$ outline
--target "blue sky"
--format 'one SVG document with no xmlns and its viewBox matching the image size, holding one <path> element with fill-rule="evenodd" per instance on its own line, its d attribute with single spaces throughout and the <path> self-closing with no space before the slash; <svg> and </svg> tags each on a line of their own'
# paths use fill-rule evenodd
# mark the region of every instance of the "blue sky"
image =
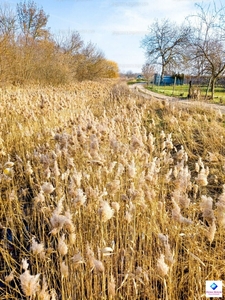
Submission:
<svg viewBox="0 0 225 300">
<path fill-rule="evenodd" d="M 168 18 L 179 23 L 188 15 L 194 12 L 196 0 L 36 0 L 35 2 L 39 7 L 43 7 L 44 11 L 49 15 L 49 20 L 48 25 L 51 29 L 52 33 L 61 35 L 66 34 L 70 31 L 75 30 L 79 32 L 82 38 L 86 43 L 91 41 L 104 53 L 106 58 L 117 62 L 121 71 L 126 73 L 129 69 L 134 72 L 141 72 L 142 65 L 146 62 L 144 51 L 140 46 L 140 42 L 148 31 L 148 26 L 156 19 Z M 20 1 L 13 0 L 5 1 L 0 0 L 0 3 L 6 2 L 14 6 Z M 205 5 L 213 1 L 208 0 L 204 0 Z"/>
</svg>

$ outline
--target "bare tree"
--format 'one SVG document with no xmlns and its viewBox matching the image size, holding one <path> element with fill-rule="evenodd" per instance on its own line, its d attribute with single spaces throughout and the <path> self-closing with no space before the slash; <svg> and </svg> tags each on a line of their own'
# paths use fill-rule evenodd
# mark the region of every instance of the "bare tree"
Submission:
<svg viewBox="0 0 225 300">
<path fill-rule="evenodd" d="M 45 38 L 49 35 L 49 31 L 46 27 L 48 21 L 48 17 L 42 8 L 38 8 L 35 2 L 31 1 L 25 2 L 24 0 L 23 4 L 21 1 L 17 6 L 17 13 L 19 25 L 22 32 L 25 37 L 26 42 L 27 42 L 29 38 L 36 39 Z"/>
<path fill-rule="evenodd" d="M 69 31 L 66 33 L 64 32 L 60 33 L 54 37 L 54 40 L 57 47 L 59 49 L 64 53 L 67 54 L 74 55 L 78 54 L 84 45 L 84 42 L 83 42 L 79 33 L 80 32 L 74 31 Z"/>
<path fill-rule="evenodd" d="M 188 42 L 191 29 L 183 25 L 179 26 L 167 19 L 161 21 L 157 20 L 149 27 L 149 32 L 141 42 L 141 46 L 146 49 L 146 55 L 149 63 L 152 64 L 156 64 L 156 63 L 161 65 L 161 81 L 163 81 L 164 74 L 166 68 L 171 68 L 171 66 L 177 66 L 182 61 L 184 53 L 183 49 L 184 45 Z"/>
<path fill-rule="evenodd" d="M 135 74 L 130 70 L 128 70 L 125 75 L 126 75 L 127 78 L 130 79 L 135 77 Z"/>
<path fill-rule="evenodd" d="M 79 63 L 82 58 L 82 57 L 81 53 L 84 46 L 84 43 L 78 31 L 69 31 L 67 32 L 61 32 L 53 37 L 57 52 L 62 55 L 64 62 L 65 66 L 67 64 L 70 71 L 70 75 L 75 79 L 77 75 L 77 71 Z"/>
<path fill-rule="evenodd" d="M 144 77 L 147 81 L 147 86 L 148 86 L 151 79 L 153 79 L 154 75 L 156 71 L 155 72 L 155 67 L 152 65 L 148 63 L 145 63 L 142 68 L 142 73 Z"/>
<path fill-rule="evenodd" d="M 205 75 L 209 76 L 208 90 L 210 86 L 211 92 L 211 98 L 214 98 L 214 93 L 216 81 L 224 74 L 225 70 L 225 21 L 224 23 L 225 15 L 225 7 L 221 4 L 219 8 L 214 3 L 207 6 L 203 6 L 203 4 L 196 4 L 197 9 L 197 13 L 188 17 L 190 24 L 193 28 L 193 34 L 189 48 L 190 59 L 197 71 L 198 75 Z"/>
<path fill-rule="evenodd" d="M 16 16 L 15 14 L 8 4 L 7 5 L 6 3 L 1 6 L 0 7 L 0 35 L 6 37 L 13 37 L 15 33 L 16 27 Z"/>
<path fill-rule="evenodd" d="M 97 46 L 90 42 L 85 46 L 84 46 L 80 52 L 76 57 L 77 61 L 78 61 L 77 70 L 77 76 L 78 80 L 86 80 L 84 79 L 92 80 L 96 78 L 101 77 L 102 74 L 105 70 L 105 58 L 103 52 L 98 49 L 97 50 Z"/>
</svg>

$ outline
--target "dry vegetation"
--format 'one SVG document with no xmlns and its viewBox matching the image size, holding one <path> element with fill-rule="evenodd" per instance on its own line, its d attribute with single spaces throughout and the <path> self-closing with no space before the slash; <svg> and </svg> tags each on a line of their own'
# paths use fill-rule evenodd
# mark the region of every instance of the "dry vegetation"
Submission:
<svg viewBox="0 0 225 300">
<path fill-rule="evenodd" d="M 224 118 L 221 114 L 210 111 L 206 112 L 202 108 L 179 109 L 165 102 L 148 101 L 128 92 L 126 86 L 109 82 L 84 82 L 72 86 L 55 88 L 31 86 L 27 88 L 11 87 L 0 91 L 1 104 L 0 111 L 1 122 L 0 153 L 1 157 L 0 176 L 0 299 L 63 299 L 86 299 L 90 300 L 109 299 L 151 299 L 172 300 L 205 299 L 205 280 L 223 280 L 225 272 L 224 256 L 225 196 L 225 177 L 224 173 L 225 163 Z"/>
<path fill-rule="evenodd" d="M 94 80 L 101 78 L 118 78 L 119 70 L 117 63 L 113 61 L 106 59 L 103 53 L 96 45 L 91 42 L 85 44 L 78 31 L 69 30 L 56 34 L 51 33 L 48 24 L 49 15 L 32 0 L 24 0 L 12 6 L 8 3 L 0 3 L 0 87 L 10 84 L 19 85 L 35 84 L 48 85 L 56 85 L 69 84 L 75 81 Z"/>
</svg>

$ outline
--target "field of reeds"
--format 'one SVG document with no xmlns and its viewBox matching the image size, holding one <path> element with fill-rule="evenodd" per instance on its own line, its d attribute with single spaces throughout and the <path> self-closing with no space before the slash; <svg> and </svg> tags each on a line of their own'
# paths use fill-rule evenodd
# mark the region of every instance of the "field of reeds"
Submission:
<svg viewBox="0 0 225 300">
<path fill-rule="evenodd" d="M 109 81 L 99 82 L 84 82 L 65 87 L 9 87 L 0 89 L 0 165 L 0 299 L 61 300 L 139 299 L 146 300 L 195 300 L 205 299 L 205 280 L 225 280 L 225 117 L 218 111 L 206 111 L 199 107 L 181 108 L 172 103 L 147 100 L 129 92 L 125 85 Z"/>
</svg>

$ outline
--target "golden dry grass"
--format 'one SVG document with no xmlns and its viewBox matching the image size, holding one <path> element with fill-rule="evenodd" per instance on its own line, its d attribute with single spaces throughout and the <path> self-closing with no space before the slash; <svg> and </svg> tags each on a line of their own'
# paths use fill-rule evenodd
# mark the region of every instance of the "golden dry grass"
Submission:
<svg viewBox="0 0 225 300">
<path fill-rule="evenodd" d="M 89 299 L 143 299 L 180 300 L 205 299 L 205 280 L 224 280 L 225 267 L 224 260 L 225 192 L 223 188 L 225 163 L 224 116 L 216 112 L 195 108 L 178 109 L 176 105 L 152 100 L 148 101 L 129 92 L 126 86 L 109 81 L 99 82 L 83 82 L 73 86 L 52 88 L 32 86 L 24 88 L 14 87 L 2 89 L 0 93 L 1 102 L 0 113 L 1 122 L 0 151 L 1 160 L 0 173 L 0 265 L 0 299 Z"/>
</svg>

